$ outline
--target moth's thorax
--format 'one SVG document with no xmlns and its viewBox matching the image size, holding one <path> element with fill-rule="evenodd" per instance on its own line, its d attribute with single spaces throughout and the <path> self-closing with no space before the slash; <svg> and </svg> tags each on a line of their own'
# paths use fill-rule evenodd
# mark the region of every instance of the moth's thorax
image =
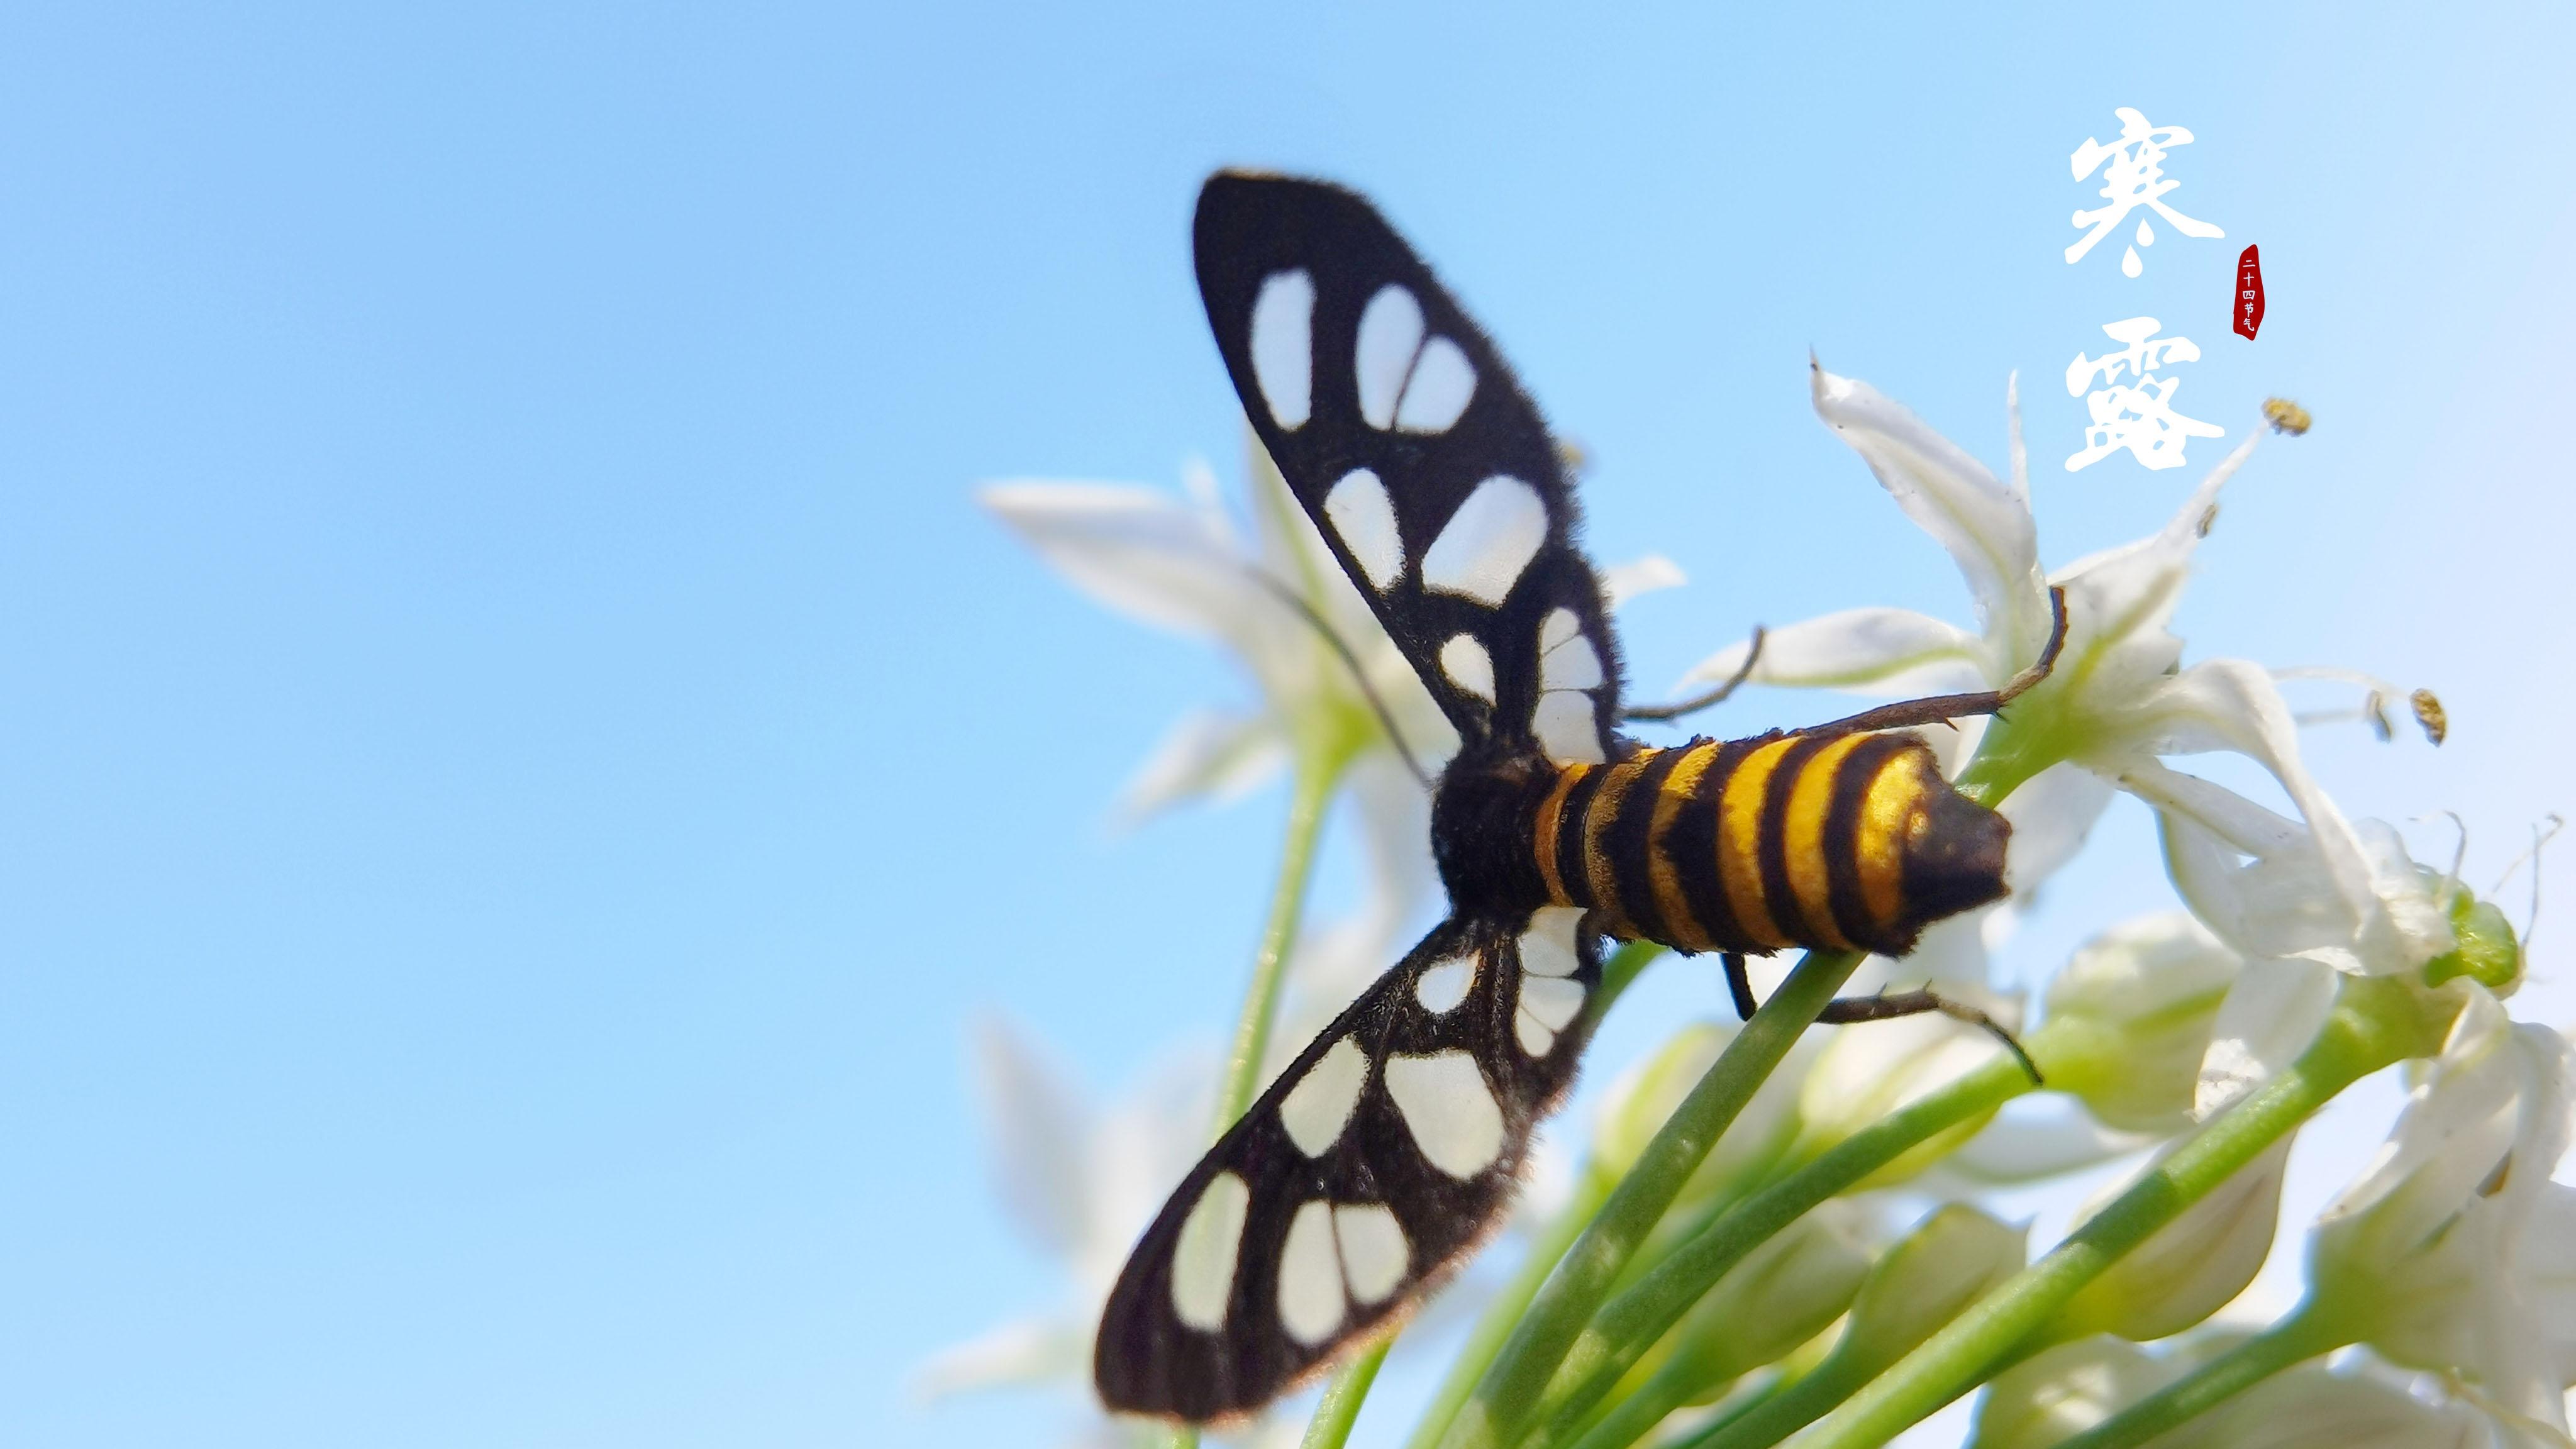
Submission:
<svg viewBox="0 0 2576 1449">
<path fill-rule="evenodd" d="M 1450 762 L 1438 783 L 1432 806 L 1432 844 L 1436 862 L 1455 909 L 1462 912 L 1488 908 L 1508 914 L 1550 903 L 1528 845 L 1536 810 L 1557 777 L 1558 768 L 1530 747 L 1514 749 L 1487 744 L 1469 746 Z"/>
<path fill-rule="evenodd" d="M 1558 765 L 1527 754 L 1463 757 L 1444 779 L 1435 808 L 1435 849 L 1454 899 L 1505 909 L 1556 903 L 1589 908 L 1600 930 L 1689 950 L 1770 951 L 1793 946 L 1909 951 L 1925 924 L 2001 897 L 2008 824 L 1956 792 L 1940 774 L 1928 748 L 1908 735 L 1776 734 L 1729 742 L 1698 740 L 1671 749 L 1641 749 L 1614 763 Z"/>
</svg>

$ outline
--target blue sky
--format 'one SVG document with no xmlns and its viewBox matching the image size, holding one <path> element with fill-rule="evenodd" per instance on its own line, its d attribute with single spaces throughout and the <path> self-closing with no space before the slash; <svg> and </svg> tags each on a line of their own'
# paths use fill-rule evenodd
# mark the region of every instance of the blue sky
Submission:
<svg viewBox="0 0 2576 1449">
<path fill-rule="evenodd" d="M 2356 813 L 2466 819 L 2472 881 L 2491 879 L 2541 814 L 2571 808 L 2565 355 L 2576 320 L 2576 191 L 2561 107 L 2568 12 L 2001 8 L 1978 17 L 1174 6 L 1158 10 L 451 7 L 434 14 L 95 6 L 0 21 L 0 1161 L 0 1439 L 29 1444 L 1015 1443 L 1066 1418 L 1042 1398 L 923 1412 L 902 1391 L 920 1355 L 1060 1291 L 989 1199 L 962 1064 L 972 1014 L 1007 1009 L 1103 1093 L 1230 1017 L 1268 878 L 1278 794 L 1116 835 L 1103 825 L 1118 784 L 1181 709 L 1245 695 L 1223 661 L 1085 607 L 972 506 L 978 480 L 1028 474 L 1170 482 L 1191 453 L 1238 479 L 1238 419 L 1189 280 L 1185 224 L 1199 177 L 1230 162 L 1326 173 L 1371 191 L 1492 329 L 1559 426 L 1591 447 L 1590 541 L 1607 560 L 1661 550 L 1694 576 L 1624 619 L 1635 686 L 1649 694 L 1744 627 L 1866 602 L 1965 612 L 1955 578 L 1805 407 L 1809 348 L 2000 463 L 2005 374 L 2024 376 L 2045 555 L 2058 563 L 2156 524 L 2202 469 L 2059 471 L 2082 412 L 2054 381 L 2102 322 L 2150 309 L 2203 346 L 2177 401 L 2239 435 L 2267 392 L 2309 403 L 2316 433 L 2265 445 L 2241 479 L 2180 622 L 2196 653 L 2354 666 L 2442 689 L 2456 726 L 2448 749 L 2314 734 L 2313 762 Z M 2169 168 L 2223 243 L 2162 236 L 2133 284 L 2110 249 L 2068 268 L 2069 152 L 2126 104 L 2198 133 Z M 2140 819 L 2122 812 L 2016 946 L 2028 971 L 2162 890 Z M 1715 1001 L 1711 982 L 1670 972 L 1595 1067 Z M 2271 296 L 2259 343 L 2225 334 L 2233 257 L 2259 243 Z M 2523 1014 L 2576 1019 L 2557 909 Z M 1730 731 L 1812 717 L 1817 701 L 1770 696 L 1733 707 Z M 2437 859 L 2449 825 L 2409 827 Z"/>
</svg>

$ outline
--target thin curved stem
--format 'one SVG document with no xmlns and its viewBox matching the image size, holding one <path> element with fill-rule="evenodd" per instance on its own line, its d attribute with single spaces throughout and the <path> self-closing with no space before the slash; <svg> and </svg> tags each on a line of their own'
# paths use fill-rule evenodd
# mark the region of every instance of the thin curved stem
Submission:
<svg viewBox="0 0 2576 1449">
<path fill-rule="evenodd" d="M 1257 1092 L 1289 955 L 1295 943 L 1327 807 L 1349 757 L 1347 750 L 1325 748 L 1301 752 L 1295 773 L 1281 864 L 1221 1086 L 1212 1134 L 1220 1134 L 1242 1115 Z"/>
<path fill-rule="evenodd" d="M 1514 1442 L 1559 1366 L 1587 1335 L 1586 1322 L 1717 1139 L 1860 962 L 1859 952 L 1811 952 L 1733 1040 L 1642 1151 L 1638 1160 L 1555 1270 L 1442 1441 L 1452 1449 L 1492 1449 Z"/>
</svg>

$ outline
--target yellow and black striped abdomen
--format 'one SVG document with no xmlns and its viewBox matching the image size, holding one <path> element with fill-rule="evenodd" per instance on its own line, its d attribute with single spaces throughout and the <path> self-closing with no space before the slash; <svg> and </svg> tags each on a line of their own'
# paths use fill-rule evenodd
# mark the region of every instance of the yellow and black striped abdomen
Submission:
<svg viewBox="0 0 2576 1449">
<path fill-rule="evenodd" d="M 1619 764 L 1563 766 L 1539 803 L 1531 837 L 1538 873 L 1552 902 L 1599 909 L 1613 934 L 1654 940 L 1682 949 L 1761 953 L 1794 946 L 1905 952 L 1928 922 L 2002 896 L 2007 823 L 1961 796 L 1941 776 L 1931 751 L 1912 735 L 1778 734 L 1639 752 Z"/>
</svg>

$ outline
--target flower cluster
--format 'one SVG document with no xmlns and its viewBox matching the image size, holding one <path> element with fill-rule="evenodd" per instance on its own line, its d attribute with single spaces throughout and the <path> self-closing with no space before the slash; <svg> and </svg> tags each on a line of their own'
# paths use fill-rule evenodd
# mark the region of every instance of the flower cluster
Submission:
<svg viewBox="0 0 2576 1449">
<path fill-rule="evenodd" d="M 2171 623 L 2224 488 L 2256 449 L 2257 429 L 2146 538 L 2048 571 L 2040 560 L 2016 400 L 2005 479 L 1867 385 L 1815 368 L 1814 409 L 1964 576 L 1974 627 L 1895 608 L 1854 608 L 1718 649 L 1683 678 L 1901 695 L 2003 687 L 2040 657 L 2062 597 L 2066 632 L 2052 671 L 1996 718 L 1923 731 L 1963 790 L 2013 821 L 2008 900 L 1934 926 L 1908 958 L 1865 962 L 1854 979 L 1896 989 L 1927 985 L 2016 1029 L 2044 1090 L 1985 1031 L 1943 1014 L 1809 1032 L 1783 1053 L 1732 1022 L 1692 1022 L 1614 1077 L 1565 1190 L 1529 1194 L 1516 1269 L 1469 1273 L 1438 1307 L 1477 1320 L 1409 1441 L 1420 1449 L 1554 1445 L 1871 1446 L 1974 1391 L 1976 1446 L 2569 1444 L 2566 1391 L 2576 1380 L 2576 1191 L 2551 1180 L 2570 1139 L 2570 1044 L 2555 1030 L 2509 1018 L 2523 945 L 2494 905 L 2411 857 L 2397 829 L 2346 814 L 2308 769 L 2280 675 L 2240 659 L 2186 659 Z M 1284 766 L 1296 783 L 1287 874 L 1227 1069 L 1176 1070 L 1127 1107 L 1091 1115 L 1015 1031 L 989 1026 L 977 1047 L 1005 1198 L 1026 1230 L 1065 1261 L 1075 1290 L 1063 1316 L 1021 1321 L 933 1362 L 927 1388 L 1080 1377 L 1100 1296 L 1153 1205 L 1230 1112 L 1385 961 L 1432 894 L 1420 777 L 1455 739 L 1255 447 L 1250 534 L 1232 523 L 1203 467 L 1181 497 L 1105 485 L 997 484 L 985 502 L 1079 588 L 1140 620 L 1223 642 L 1254 679 L 1259 705 L 1184 719 L 1128 789 L 1129 814 L 1238 793 Z M 2176 906 L 2102 928 L 2025 1000 L 1990 983 L 1989 954 L 2125 791 L 2151 811 Z M 2378 1158 L 2305 1232 L 2306 1298 L 2268 1325 L 2218 1320 L 2277 1250 L 2284 1164 L 2298 1128 L 2355 1081 L 2401 1063 L 2411 1090 Z M 1301 933 L 1296 912 L 1326 800 L 1349 793 L 1371 865 L 1372 895 L 1347 921 Z M 2041 1253 L 1975 1198 L 2125 1158 L 2134 1164 Z M 1338 1443 L 1369 1381 L 1365 1371 L 1337 1380 L 1307 1443 Z M 2364 719 L 2404 696 L 2438 744 L 2439 701 L 2358 675 Z M 2270 781 L 2260 801 L 2186 765 L 2233 754 Z M 1614 597 L 1681 581 L 1654 558 L 1611 573 Z M 1093 1419 L 1090 1438 L 1147 1431 Z M 1276 1416 L 1251 1435 L 1295 1433 Z"/>
</svg>

